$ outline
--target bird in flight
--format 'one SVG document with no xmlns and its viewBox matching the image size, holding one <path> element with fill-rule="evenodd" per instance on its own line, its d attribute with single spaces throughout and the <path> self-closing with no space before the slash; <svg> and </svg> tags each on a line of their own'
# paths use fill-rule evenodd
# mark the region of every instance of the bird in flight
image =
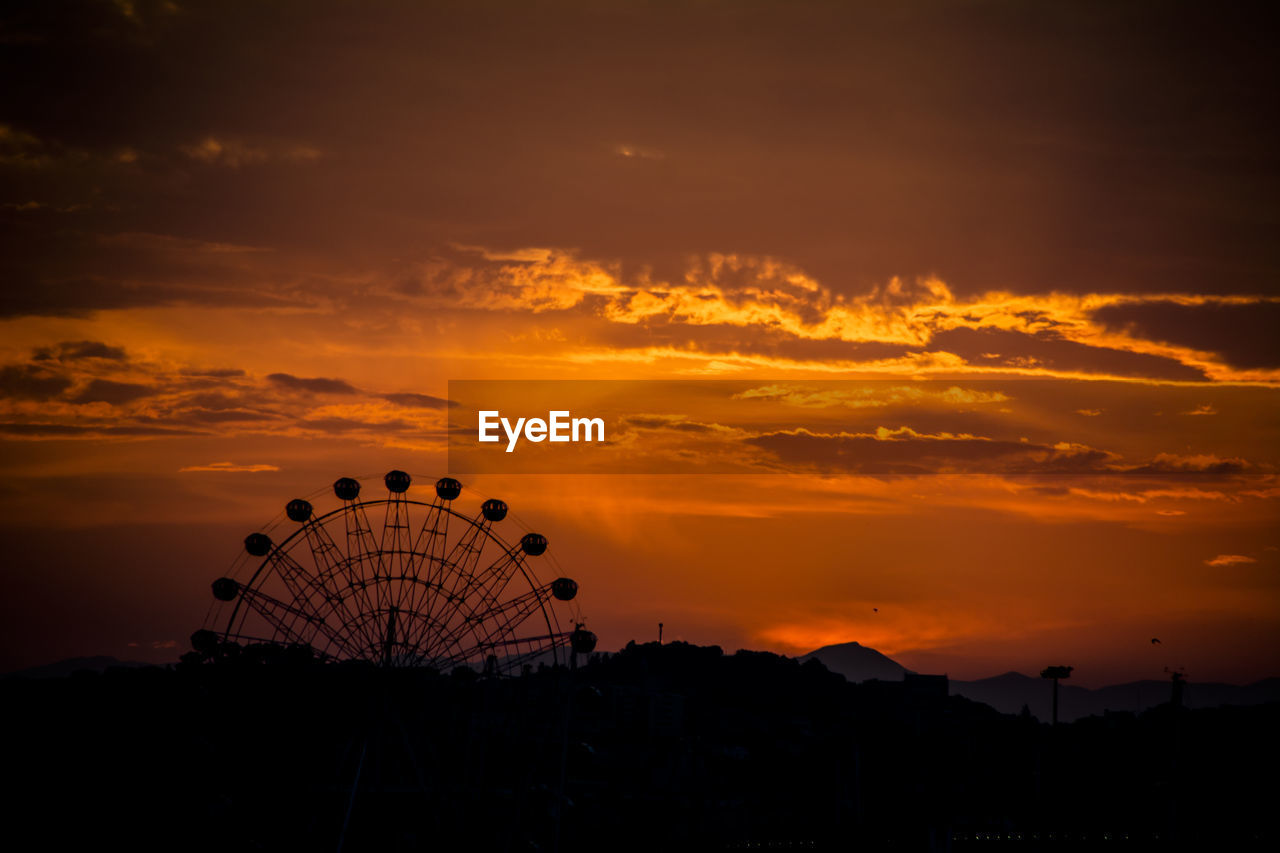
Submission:
<svg viewBox="0 0 1280 853">
<path fill-rule="evenodd" d="M 1160 640 L 1157 638 L 1152 638 L 1151 640 L 1151 644 L 1162 644 Z"/>
</svg>

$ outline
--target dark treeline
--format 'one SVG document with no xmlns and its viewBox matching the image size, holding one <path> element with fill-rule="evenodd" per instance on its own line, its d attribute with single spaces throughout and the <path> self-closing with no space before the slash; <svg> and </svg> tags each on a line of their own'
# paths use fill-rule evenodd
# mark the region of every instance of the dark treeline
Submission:
<svg viewBox="0 0 1280 853">
<path fill-rule="evenodd" d="M 78 674 L 65 679 L 0 681 L 7 729 L 4 757 L 9 840 L 32 837 L 40 848 L 101 847 L 232 850 L 667 850 L 774 849 L 899 850 L 1032 849 L 1269 849 L 1276 840 L 1274 816 L 1278 705 L 1193 711 L 1168 705 L 1140 714 L 1112 713 L 1054 727 L 950 695 L 940 677 L 852 685 L 814 661 L 675 643 L 634 645 L 571 670 L 546 668 L 508 679 L 484 678 L 468 669 L 442 673 L 314 663 L 305 652 L 245 654 L 220 662 Z"/>
</svg>

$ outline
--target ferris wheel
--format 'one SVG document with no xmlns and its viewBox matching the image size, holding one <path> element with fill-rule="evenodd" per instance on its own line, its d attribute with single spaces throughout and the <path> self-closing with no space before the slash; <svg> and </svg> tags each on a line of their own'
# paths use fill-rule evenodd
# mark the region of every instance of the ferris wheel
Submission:
<svg viewBox="0 0 1280 853">
<path fill-rule="evenodd" d="M 244 539 L 244 552 L 231 574 L 213 581 L 214 606 L 204 628 L 191 635 L 192 646 L 203 659 L 218 659 L 250 646 L 306 648 L 325 661 L 362 660 L 388 667 L 430 667 L 443 672 L 459 666 L 480 668 L 487 674 L 513 674 L 533 662 L 562 663 L 595 650 L 596 636 L 583 627 L 576 600 L 579 585 L 567 576 L 541 583 L 532 566 L 549 548 L 545 536 L 530 531 L 511 544 L 494 529 L 508 514 L 508 504 L 493 498 L 483 501 L 476 516 L 465 515 L 453 506 L 464 487 L 449 476 L 435 482 L 433 501 L 410 499 L 411 476 L 395 469 L 384 476 L 386 497 L 361 498 L 362 482 L 345 476 L 332 485 L 339 507 L 320 514 L 308 499 L 291 500 L 284 510 L 288 526 L 274 538 L 266 532 L 254 532 Z"/>
</svg>

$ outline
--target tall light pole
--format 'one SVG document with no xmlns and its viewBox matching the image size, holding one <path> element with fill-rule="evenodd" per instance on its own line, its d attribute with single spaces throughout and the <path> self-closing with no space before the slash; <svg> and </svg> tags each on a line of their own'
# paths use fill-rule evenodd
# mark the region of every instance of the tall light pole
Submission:
<svg viewBox="0 0 1280 853">
<path fill-rule="evenodd" d="M 1068 678 L 1075 667 L 1058 665 L 1045 668 L 1041 673 L 1041 678 L 1052 679 L 1053 683 L 1052 714 L 1052 723 L 1055 727 L 1058 722 L 1058 694 L 1059 680 Z"/>
</svg>

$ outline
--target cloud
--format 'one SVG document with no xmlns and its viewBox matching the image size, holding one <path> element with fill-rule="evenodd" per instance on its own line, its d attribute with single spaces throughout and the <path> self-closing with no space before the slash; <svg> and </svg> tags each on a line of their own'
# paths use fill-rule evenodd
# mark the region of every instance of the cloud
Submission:
<svg viewBox="0 0 1280 853">
<path fill-rule="evenodd" d="M 312 146 L 274 142 L 254 144 L 238 139 L 222 137 L 207 136 L 197 142 L 187 145 L 180 146 L 180 150 L 190 159 L 209 165 L 217 165 L 232 169 L 265 164 L 269 161 L 292 163 L 312 163 L 322 158 L 322 153 Z"/>
<path fill-rule="evenodd" d="M 1245 460 L 1237 457 L 1224 458 L 1213 454 L 1182 455 L 1169 453 L 1158 453 L 1147 463 L 1126 469 L 1130 473 L 1186 473 L 1209 474 L 1235 474 L 1243 472 L 1253 467 Z"/>
<path fill-rule="evenodd" d="M 793 385 L 771 385 L 754 388 L 735 394 L 732 399 L 747 400 L 756 399 L 809 408 L 878 408 L 900 404 L 924 404 L 935 403 L 950 406 L 977 405 L 1010 401 L 1009 397 L 1001 391 L 983 391 L 955 386 L 940 390 L 932 388 L 901 386 L 886 387 L 878 383 L 851 390 L 810 388 Z"/>
<path fill-rule="evenodd" d="M 275 472 L 280 470 L 279 466 L 268 464 L 241 464 L 230 462 L 217 462 L 201 465 L 195 465 L 179 468 L 179 473 L 194 472 L 219 472 L 246 473 Z"/>
<path fill-rule="evenodd" d="M 14 364 L 0 367 L 0 396 L 15 399 L 48 400 L 59 395 L 73 384 L 73 380 L 65 374 L 36 365 L 26 364 Z"/>
<path fill-rule="evenodd" d="M 1221 554 L 1209 560 L 1205 560 L 1205 564 L 1214 567 L 1223 567 L 1235 565 L 1257 563 L 1256 559 L 1245 555 L 1229 554 Z"/>
<path fill-rule="evenodd" d="M 94 425 L 30 422 L 0 422 L 0 432 L 16 437 L 29 438 L 88 438 L 116 436 L 142 438 L 170 436 L 186 436 L 199 434 L 192 430 L 154 426 L 100 424 Z"/>
<path fill-rule="evenodd" d="M 125 350 L 121 347 L 111 346 L 99 341 L 84 340 L 63 342 L 56 345 L 34 349 L 33 360 L 56 360 L 65 362 L 93 358 L 120 361 L 127 359 Z"/>
<path fill-rule="evenodd" d="M 269 381 L 282 388 L 310 393 L 347 395 L 360 393 L 357 389 L 342 379 L 324 378 L 302 378 L 284 373 L 273 373 L 266 376 Z"/>
<path fill-rule="evenodd" d="M 1204 367 L 1185 363 L 1172 353 L 1141 351 L 1141 344 L 1097 339 L 1072 340 L 1072 335 L 1087 336 L 1087 326 L 1075 334 L 1061 327 L 1034 329 L 985 328 L 977 318 L 972 326 L 954 325 L 933 335 L 929 347 L 955 353 L 971 368 L 988 369 L 1006 369 L 1019 373 L 1050 375 L 1092 375 L 1189 381 L 1204 381 L 1207 377 Z M 988 352 L 997 347 L 1000 353 Z"/>
<path fill-rule="evenodd" d="M 181 376 L 213 378 L 228 378 L 241 377 L 245 375 L 245 371 L 241 369 L 225 368 L 217 369 L 183 369 L 179 371 Z"/>
<path fill-rule="evenodd" d="M 1171 488 L 1163 487 L 1126 491 L 1123 487 L 1114 489 L 1070 487 L 1067 492 L 1074 496 L 1109 503 L 1130 503 L 1145 504 L 1154 500 L 1191 500 L 1217 502 L 1233 502 L 1237 496 L 1217 489 L 1211 490 L 1196 488 Z M 1241 496 L 1249 493 L 1240 491 Z"/>
<path fill-rule="evenodd" d="M 759 347 L 762 340 L 843 344 L 846 359 L 858 360 L 856 348 L 872 344 L 898 348 L 898 353 L 952 357 L 951 370 L 1005 371 L 1046 375 L 1091 375 L 1139 379 L 1265 381 L 1280 378 L 1280 370 L 1261 364 L 1233 365 L 1215 353 L 1143 336 L 1136 327 L 1110 325 L 1095 319 L 1102 307 L 1172 302 L 1189 310 L 1227 306 L 1245 308 L 1273 305 L 1270 297 L 1190 294 L 1068 293 L 1055 292 L 1031 294 L 993 290 L 961 297 L 938 277 L 894 278 L 856 294 L 836 292 L 795 264 L 766 255 L 707 253 L 691 256 L 675 276 L 658 277 L 652 270 L 580 257 L 577 252 L 544 248 L 494 253 L 475 247 L 454 247 L 456 253 L 435 259 L 390 281 L 391 291 L 435 305 L 504 311 L 573 312 L 621 328 L 641 326 L 650 342 L 674 329 L 737 329 L 751 332 L 737 337 L 737 348 Z M 494 258 L 521 259 L 498 263 Z"/>
<path fill-rule="evenodd" d="M 1213 353 L 1221 357 L 1227 364 L 1237 368 L 1280 368 L 1280 337 L 1274 333 L 1280 326 L 1280 303 L 1268 299 L 1243 304 L 1208 301 L 1194 304 L 1171 300 L 1150 299 L 1142 301 L 1102 306 L 1092 313 L 1093 318 L 1110 331 L 1121 331 L 1127 335 Z"/>
<path fill-rule="evenodd" d="M 894 429 L 882 426 L 869 433 L 823 433 L 802 429 L 768 432 L 746 439 L 747 444 L 769 451 L 781 462 L 789 466 L 812 466 L 819 469 L 869 474 L 921 474 L 951 472 L 1030 473 L 1073 473 L 1106 470 L 1117 458 L 1114 454 L 1079 444 L 1061 442 L 1052 446 L 1023 441 L 1002 440 L 968 434 L 921 433 L 905 426 Z"/>
<path fill-rule="evenodd" d="M 188 409 L 178 414 L 167 418 L 167 422 L 176 423 L 208 424 L 258 422 L 281 420 L 286 416 L 277 413 L 244 409 L 224 409 L 216 410 L 194 409 Z"/>
<path fill-rule="evenodd" d="M 343 434 L 365 432 L 384 433 L 414 430 L 414 425 L 404 420 L 364 421 L 352 418 L 334 417 L 301 418 L 295 423 L 303 429 L 329 434 Z"/>
<path fill-rule="evenodd" d="M 522 310 L 536 313 L 573 309 L 588 299 L 627 292 L 628 288 L 620 281 L 621 266 L 579 259 L 574 252 L 536 248 L 495 253 L 478 247 L 454 247 L 452 251 L 401 273 L 390 281 L 392 292 L 412 297 L 426 298 L 431 304 L 456 309 L 460 307 L 493 311 Z"/>
<path fill-rule="evenodd" d="M 743 432 L 720 424 L 691 421 L 681 416 L 673 415 L 642 414 L 628 416 L 620 419 L 618 426 L 651 430 L 662 430 L 682 433 L 739 435 Z"/>
<path fill-rule="evenodd" d="M 70 402 L 81 404 L 101 402 L 116 405 L 130 402 L 159 393 L 158 389 L 147 385 L 94 378 L 85 387 L 70 398 Z"/>
<path fill-rule="evenodd" d="M 415 408 L 439 409 L 456 407 L 458 404 L 454 401 L 423 394 L 406 392 L 400 393 L 382 394 L 381 398 L 400 406 Z"/>
<path fill-rule="evenodd" d="M 620 144 L 614 147 L 614 152 L 619 156 L 630 159 L 661 160 L 665 157 L 664 153 L 656 149 L 652 148 L 628 144 Z"/>
<path fill-rule="evenodd" d="M 83 157 L 78 151 L 73 155 L 58 144 L 41 139 L 33 134 L 5 124 L 0 124 L 0 165 L 25 169 L 43 169 L 51 167 L 68 156 Z"/>
</svg>

